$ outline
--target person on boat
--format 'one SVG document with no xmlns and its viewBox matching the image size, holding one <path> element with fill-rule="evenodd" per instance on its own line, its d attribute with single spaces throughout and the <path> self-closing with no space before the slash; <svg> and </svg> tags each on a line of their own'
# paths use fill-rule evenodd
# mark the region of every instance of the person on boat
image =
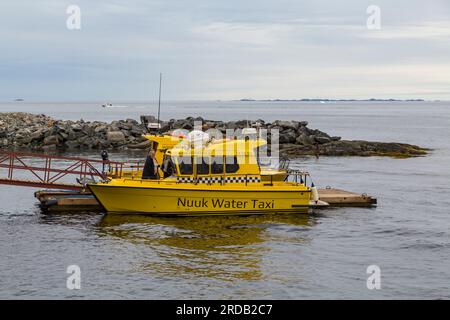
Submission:
<svg viewBox="0 0 450 320">
<path fill-rule="evenodd" d="M 169 177 L 173 175 L 175 171 L 175 168 L 173 163 L 168 156 L 167 158 L 165 158 L 163 163 L 162 170 L 165 178 Z"/>
<path fill-rule="evenodd" d="M 104 173 L 108 172 L 106 171 L 107 167 L 109 172 L 110 170 L 110 166 L 107 166 L 109 160 L 109 156 L 107 151 L 104 148 L 101 153 L 102 161 L 103 161 L 102 166 L 103 164 L 102 171 Z"/>
<path fill-rule="evenodd" d="M 144 166 L 143 170 L 142 179 L 157 179 L 157 168 L 155 165 L 155 152 L 152 150 L 150 150 L 147 156 Z"/>
</svg>

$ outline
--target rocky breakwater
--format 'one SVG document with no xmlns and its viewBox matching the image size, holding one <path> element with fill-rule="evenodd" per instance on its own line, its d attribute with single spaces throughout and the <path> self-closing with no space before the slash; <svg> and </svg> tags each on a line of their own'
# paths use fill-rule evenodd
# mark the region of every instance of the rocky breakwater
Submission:
<svg viewBox="0 0 450 320">
<path fill-rule="evenodd" d="M 80 120 L 75 121 L 67 120 L 56 120 L 50 117 L 40 114 L 39 115 L 26 113 L 0 113 L 0 147 L 7 148 L 50 151 L 48 150 L 83 149 L 125 149 L 130 145 L 145 141 L 142 137 L 144 130 L 143 126 L 135 120 L 131 119 L 116 121 L 109 123 L 98 121 L 91 122 Z"/>
<path fill-rule="evenodd" d="M 109 123 L 98 121 L 89 122 L 85 121 L 56 120 L 48 116 L 24 113 L 0 113 L 0 147 L 11 149 L 44 150 L 91 149 L 143 149 L 149 147 L 149 142 L 141 136 L 146 131 L 144 126 L 134 119 L 119 120 Z M 262 120 L 257 120 L 261 127 L 267 129 L 278 129 L 279 133 L 280 153 L 285 156 L 294 157 L 305 155 L 343 156 L 382 156 L 407 157 L 425 155 L 428 150 L 414 145 L 394 142 L 390 143 L 382 142 L 345 140 L 316 129 L 309 129 L 307 121 L 274 121 L 268 124 Z M 204 127 L 217 129 L 223 132 L 227 129 L 241 129 L 247 127 L 249 122 L 245 120 L 228 122 L 207 120 L 200 118 L 189 117 L 185 119 L 173 119 L 162 122 L 162 132 L 169 132 L 176 129 L 193 130 L 195 122 L 203 124 Z M 157 122 L 152 117 L 149 122 Z"/>
</svg>

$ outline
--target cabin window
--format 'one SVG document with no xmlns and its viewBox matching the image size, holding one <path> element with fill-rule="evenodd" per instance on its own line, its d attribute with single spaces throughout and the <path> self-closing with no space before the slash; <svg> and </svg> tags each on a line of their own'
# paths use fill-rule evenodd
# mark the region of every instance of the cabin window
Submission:
<svg viewBox="0 0 450 320">
<path fill-rule="evenodd" d="M 196 165 L 197 174 L 203 175 L 205 174 L 209 174 L 209 164 L 202 158 L 197 158 Z"/>
<path fill-rule="evenodd" d="M 193 165 L 192 158 L 188 157 L 181 157 L 178 159 L 179 165 L 179 169 L 180 175 L 192 175 L 193 173 Z"/>
<path fill-rule="evenodd" d="M 239 165 L 236 157 L 231 158 L 227 157 L 226 160 L 226 173 L 236 173 L 239 169 Z"/>
</svg>

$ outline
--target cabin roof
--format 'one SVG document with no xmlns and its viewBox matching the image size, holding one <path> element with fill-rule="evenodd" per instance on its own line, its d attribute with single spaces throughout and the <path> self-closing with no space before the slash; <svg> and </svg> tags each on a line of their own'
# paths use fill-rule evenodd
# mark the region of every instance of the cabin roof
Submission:
<svg viewBox="0 0 450 320">
<path fill-rule="evenodd" d="M 255 149 L 256 148 L 267 144 L 267 141 L 262 139 L 251 139 L 247 140 L 241 139 L 220 139 L 218 140 L 214 140 L 206 144 L 199 143 L 197 144 L 184 140 L 177 146 L 167 151 L 167 153 L 173 156 L 194 155 L 202 156 L 207 155 L 215 156 L 222 155 L 242 155 L 253 154 Z"/>
<path fill-rule="evenodd" d="M 149 135 L 144 135 L 143 137 L 150 141 L 152 141 L 158 143 L 158 149 L 167 149 L 171 148 L 175 146 L 183 140 L 183 138 L 170 135 L 155 135 L 147 134 Z"/>
</svg>

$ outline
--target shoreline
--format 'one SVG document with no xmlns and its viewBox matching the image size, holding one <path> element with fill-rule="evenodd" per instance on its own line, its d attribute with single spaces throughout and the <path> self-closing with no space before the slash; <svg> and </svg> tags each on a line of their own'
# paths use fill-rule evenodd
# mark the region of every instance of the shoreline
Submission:
<svg viewBox="0 0 450 320">
<path fill-rule="evenodd" d="M 110 150 L 145 149 L 149 147 L 149 141 L 142 137 L 146 130 L 145 126 L 134 119 L 116 120 L 109 123 L 101 121 L 65 120 L 57 120 L 43 114 L 35 114 L 19 112 L 0 113 L 0 148 L 6 149 L 34 151 L 97 150 L 103 149 Z M 307 121 L 288 121 L 276 120 L 268 123 L 260 119 L 255 121 L 260 124 L 263 129 L 279 129 L 280 155 L 290 158 L 305 156 L 386 156 L 398 158 L 405 158 L 426 155 L 430 149 L 408 144 L 396 142 L 382 142 L 358 140 L 344 140 L 339 137 L 330 135 L 317 129 L 309 129 Z M 189 117 L 185 119 L 172 119 L 168 121 L 161 121 L 161 132 L 169 132 L 176 129 L 193 130 L 195 121 L 200 121 L 209 128 L 215 128 L 223 132 L 227 129 L 233 129 L 237 130 L 247 127 L 249 123 L 256 122 L 244 120 L 227 122 L 214 120 L 206 120 L 200 117 Z M 153 116 L 148 116 L 148 122 L 158 122 Z"/>
</svg>

